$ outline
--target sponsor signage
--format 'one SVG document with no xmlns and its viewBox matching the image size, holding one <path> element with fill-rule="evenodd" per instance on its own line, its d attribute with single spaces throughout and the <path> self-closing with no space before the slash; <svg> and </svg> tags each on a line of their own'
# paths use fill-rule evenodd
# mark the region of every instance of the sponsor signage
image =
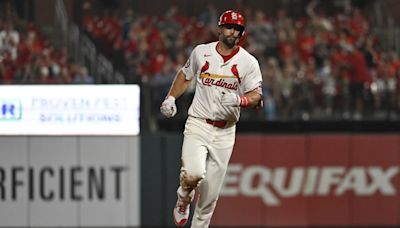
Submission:
<svg viewBox="0 0 400 228">
<path fill-rule="evenodd" d="M 114 137 L 82 137 L 70 136 L 48 137 L 34 137 L 9 136 L 0 138 L 0 227 L 128 227 L 140 225 L 139 212 L 140 205 L 139 162 L 139 137 L 124 136 Z"/>
<path fill-rule="evenodd" d="M 17 201 L 22 198 L 31 201 L 71 201 L 75 202 L 88 201 L 103 201 L 109 199 L 117 201 L 121 200 L 122 182 L 126 176 L 127 166 L 81 166 L 77 165 L 65 167 L 66 166 L 56 166 L 46 165 L 38 167 L 31 166 L 27 167 L 16 165 L 7 168 L 0 166 L 0 201 Z M 50 182 L 57 182 L 57 185 L 49 186 Z M 26 194 L 20 194 L 25 189 Z M 110 186 L 107 192 L 106 186 Z"/>
<path fill-rule="evenodd" d="M 47 85 L 43 86 L 29 85 L 20 86 L 12 85 L 0 86 L 0 135 L 138 135 L 140 132 L 140 89 L 138 85 Z"/>
<path fill-rule="evenodd" d="M 352 167 L 348 168 L 343 166 L 307 167 L 296 167 L 292 168 L 286 167 L 269 168 L 263 166 L 255 165 L 244 167 L 240 164 L 231 164 L 228 169 L 226 180 L 222 190 L 222 195 L 227 196 L 236 196 L 259 197 L 266 206 L 282 206 L 282 198 L 305 197 L 313 196 L 328 197 L 342 196 L 346 193 L 350 192 L 357 196 L 371 196 L 377 194 L 384 196 L 396 196 L 397 192 L 393 180 L 399 173 L 399 166 L 393 166 L 386 168 L 377 166 L 367 167 Z"/>
<path fill-rule="evenodd" d="M 272 136 L 238 136 L 235 148 L 227 171 L 213 222 L 215 226 L 283 226 L 287 227 L 302 226 L 400 226 L 400 209 L 398 205 L 400 198 L 400 137 L 396 135 L 343 135 Z"/>
</svg>

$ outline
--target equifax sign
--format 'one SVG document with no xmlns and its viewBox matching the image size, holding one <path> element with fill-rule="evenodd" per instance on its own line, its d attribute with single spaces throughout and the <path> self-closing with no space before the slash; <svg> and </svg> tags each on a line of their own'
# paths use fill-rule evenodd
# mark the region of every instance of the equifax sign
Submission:
<svg viewBox="0 0 400 228">
<path fill-rule="evenodd" d="M 399 166 L 393 166 L 386 167 L 376 166 L 356 166 L 348 167 L 344 166 L 300 167 L 295 167 L 291 168 L 285 167 L 279 167 L 271 168 L 266 166 L 256 165 L 243 166 L 242 164 L 232 163 L 228 168 L 223 186 L 222 185 L 221 196 L 226 197 L 235 197 L 239 196 L 250 197 L 259 197 L 266 206 L 278 206 L 282 205 L 282 199 L 286 198 L 318 196 L 321 197 L 336 197 L 341 196 L 347 193 L 352 193 L 356 196 L 370 196 L 374 195 L 389 196 L 395 196 L 398 190 L 394 184 L 394 178 L 399 175 Z"/>
</svg>

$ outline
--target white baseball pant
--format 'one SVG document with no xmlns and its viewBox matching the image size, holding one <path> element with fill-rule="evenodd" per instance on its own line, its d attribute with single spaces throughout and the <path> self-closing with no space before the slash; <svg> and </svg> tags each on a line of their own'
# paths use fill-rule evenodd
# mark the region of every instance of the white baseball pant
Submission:
<svg viewBox="0 0 400 228">
<path fill-rule="evenodd" d="M 189 116 L 185 125 L 183 146 L 182 147 L 182 153 L 181 184 L 177 191 L 178 197 L 184 198 L 193 197 L 193 192 L 184 191 L 188 189 L 187 179 L 190 179 L 196 183 L 195 185 L 191 184 L 191 188 L 198 186 L 199 195 L 192 221 L 191 228 L 207 228 L 209 226 L 223 182 L 224 178 L 235 141 L 236 126 L 235 123 L 229 123 L 223 128 L 216 127 L 205 122 L 205 120 Z"/>
</svg>

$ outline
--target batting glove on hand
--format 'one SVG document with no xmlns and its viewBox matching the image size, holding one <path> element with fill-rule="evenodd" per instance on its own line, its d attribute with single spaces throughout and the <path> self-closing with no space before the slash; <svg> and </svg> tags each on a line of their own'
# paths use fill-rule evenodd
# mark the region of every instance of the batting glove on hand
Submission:
<svg viewBox="0 0 400 228">
<path fill-rule="evenodd" d="M 222 105 L 227 106 L 240 107 L 238 106 L 245 107 L 248 105 L 248 98 L 245 96 L 240 96 L 236 94 L 232 93 L 227 93 L 223 92 L 223 94 L 221 100 Z"/>
<path fill-rule="evenodd" d="M 174 117 L 177 112 L 177 108 L 175 102 L 176 98 L 172 96 L 168 96 L 163 102 L 161 105 L 160 110 L 163 115 L 168 118 Z"/>
</svg>

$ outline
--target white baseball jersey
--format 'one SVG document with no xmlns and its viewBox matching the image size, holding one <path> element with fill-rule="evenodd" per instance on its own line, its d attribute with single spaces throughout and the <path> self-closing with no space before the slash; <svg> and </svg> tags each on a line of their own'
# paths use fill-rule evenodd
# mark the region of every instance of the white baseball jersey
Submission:
<svg viewBox="0 0 400 228">
<path fill-rule="evenodd" d="M 194 98 L 188 112 L 189 116 L 192 116 L 204 119 L 233 121 L 238 122 L 240 115 L 240 107 L 230 107 L 221 105 L 221 97 L 223 92 L 228 93 L 234 93 L 239 95 L 243 95 L 247 92 L 257 89 L 261 95 L 261 88 L 262 77 L 259 65 L 257 59 L 241 47 L 235 55 L 225 62 L 222 56 L 218 53 L 216 48 L 218 41 L 206 44 L 202 44 L 195 47 L 182 70 L 185 75 L 187 80 L 196 79 L 196 88 Z"/>
</svg>

